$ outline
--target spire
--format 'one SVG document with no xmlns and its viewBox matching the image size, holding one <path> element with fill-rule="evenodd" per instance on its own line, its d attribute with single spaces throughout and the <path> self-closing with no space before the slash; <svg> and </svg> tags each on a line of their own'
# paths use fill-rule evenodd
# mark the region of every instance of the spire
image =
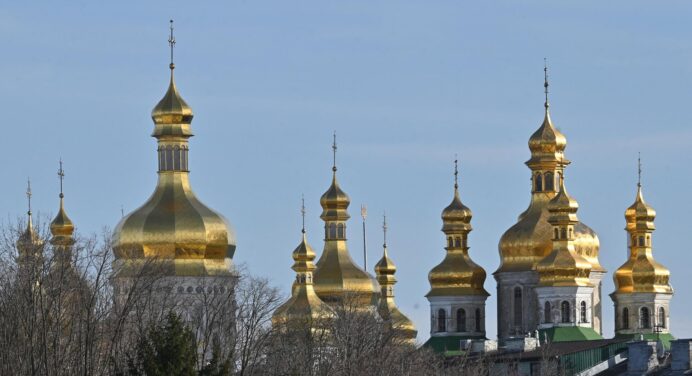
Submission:
<svg viewBox="0 0 692 376">
<path fill-rule="evenodd" d="M 335 174 L 337 170 L 336 163 L 336 154 L 337 150 L 336 135 L 336 131 L 334 131 L 333 136 L 333 143 L 332 147 L 333 153 L 333 167 L 332 169 L 334 173 Z"/>
<path fill-rule="evenodd" d="M 456 154 L 455 153 L 454 168 L 454 185 L 455 193 L 458 189 L 458 159 Z"/>
<path fill-rule="evenodd" d="M 642 169 L 641 158 L 641 154 L 642 153 L 638 152 L 638 181 L 637 185 L 640 189 L 641 187 L 641 179 Z"/>
<path fill-rule="evenodd" d="M 173 27 L 174 20 L 171 19 L 169 28 L 170 28 L 170 33 L 168 41 L 170 48 L 170 63 L 169 67 L 171 71 L 175 68 L 174 61 L 174 48 L 176 43 L 175 38 L 173 33 L 174 31 L 174 25 Z"/>
<path fill-rule="evenodd" d="M 545 100 L 544 105 L 546 109 L 546 112 L 549 107 L 549 102 L 548 97 L 549 89 L 548 91 L 549 86 L 548 77 L 547 58 L 544 58 L 544 86 Z"/>
<path fill-rule="evenodd" d="M 168 44 L 170 48 L 170 80 L 168 89 L 164 96 L 155 107 L 152 111 L 152 117 L 156 125 L 166 124 L 166 127 L 155 127 L 153 137 L 168 136 L 177 136 L 188 137 L 192 136 L 189 124 L 191 123 L 193 116 L 192 110 L 179 94 L 174 79 L 174 71 L 175 67 L 173 54 L 176 41 L 173 32 L 173 20 L 170 20 Z"/>
<path fill-rule="evenodd" d="M 304 234 L 306 233 L 305 226 L 305 219 L 306 213 L 305 204 L 304 195 L 301 195 L 301 208 L 302 224 L 302 228 L 301 232 Z"/>
<path fill-rule="evenodd" d="M 31 227 L 32 214 L 31 207 L 31 198 L 32 196 L 31 183 L 29 178 L 27 178 L 27 187 L 26 194 L 28 205 L 28 209 L 27 213 L 29 222 L 29 227 Z"/>
<path fill-rule="evenodd" d="M 65 175 L 63 167 L 63 162 L 61 158 L 59 161 L 59 169 L 57 173 L 59 179 L 60 189 L 59 197 L 60 201 L 59 210 L 56 216 L 50 225 L 50 229 L 53 236 L 51 240 L 51 244 L 58 245 L 70 245 L 74 243 L 72 236 L 74 229 L 74 225 L 66 213 L 64 207 L 64 201 L 63 184 Z"/>
<path fill-rule="evenodd" d="M 383 297 L 388 297 L 392 296 L 392 289 L 387 287 L 392 286 L 397 282 L 393 275 L 396 273 L 396 268 L 393 262 L 388 256 L 387 241 L 387 231 L 388 229 L 386 217 L 386 213 L 383 213 L 383 220 L 382 224 L 383 236 L 383 256 L 376 265 L 375 268 L 377 279 L 380 284 L 382 289 Z"/>
</svg>

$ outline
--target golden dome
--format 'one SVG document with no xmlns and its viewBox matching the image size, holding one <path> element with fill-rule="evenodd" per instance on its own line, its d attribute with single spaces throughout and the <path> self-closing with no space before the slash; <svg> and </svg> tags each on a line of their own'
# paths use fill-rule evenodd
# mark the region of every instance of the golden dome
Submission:
<svg viewBox="0 0 692 376">
<path fill-rule="evenodd" d="M 569 196 L 564 185 L 564 177 L 560 181 L 560 192 L 547 204 L 550 215 L 548 221 L 553 228 L 552 249 L 551 253 L 540 261 L 536 267 L 539 277 L 539 285 L 544 286 L 590 286 L 589 277 L 592 268 L 590 262 L 576 252 L 574 245 L 574 226 L 579 222 L 576 213 L 578 209 L 578 203 Z"/>
<path fill-rule="evenodd" d="M 346 193 L 341 189 L 336 177 L 336 166 L 334 170 L 332 182 L 328 190 L 320 197 L 320 204 L 323 209 L 323 211 L 320 218 L 325 221 L 332 221 L 336 220 L 343 221 L 349 220 L 350 216 L 347 211 L 350 204 L 350 199 Z"/>
<path fill-rule="evenodd" d="M 151 114 L 152 118 L 156 124 L 164 124 L 191 123 L 193 117 L 193 113 L 191 108 L 180 95 L 177 89 L 174 79 L 173 68 L 171 68 L 171 75 L 168 89 L 163 97 L 154 108 Z"/>
<path fill-rule="evenodd" d="M 40 247 L 42 244 L 42 240 L 35 230 L 32 219 L 32 212 L 28 210 L 27 214 L 28 216 L 26 229 L 20 235 L 16 243 L 17 248 L 20 254 L 25 253 L 36 251 L 34 248 Z"/>
<path fill-rule="evenodd" d="M 538 262 L 551 253 L 552 249 L 552 227 L 548 222 L 548 204 L 558 193 L 554 190 L 540 190 L 532 189 L 531 201 L 528 208 L 519 215 L 517 223 L 508 229 L 502 236 L 499 243 L 499 251 L 501 258 L 501 264 L 495 273 L 501 272 L 534 270 Z M 566 146 L 566 137 L 554 127 L 551 120 L 546 101 L 545 116 L 542 124 L 529 140 L 529 147 L 531 151 L 531 159 L 526 163 L 534 175 L 549 176 L 554 180 L 559 179 L 565 168 L 570 162 L 564 158 L 564 150 Z M 590 263 L 593 271 L 605 272 L 598 259 L 599 249 L 599 240 L 595 232 L 585 224 L 578 222 L 574 227 L 574 242 L 575 251 Z"/>
<path fill-rule="evenodd" d="M 235 251 L 235 235 L 225 218 L 199 201 L 191 188 L 187 166 L 188 138 L 192 136 L 190 129 L 192 111 L 179 95 L 171 74 L 171 80 L 167 93 L 151 113 L 155 124 L 153 136 L 158 139 L 159 166 L 157 186 L 147 202 L 121 220 L 114 230 L 113 245 L 116 259 L 128 261 L 118 273 L 122 275 L 130 272 L 127 267 L 141 265 L 147 258 L 156 257 L 171 268 L 167 273 L 184 276 L 226 275 L 231 272 L 231 260 Z"/>
<path fill-rule="evenodd" d="M 673 290 L 669 282 L 670 276 L 670 271 L 654 259 L 651 243 L 652 233 L 655 229 L 654 222 L 656 211 L 644 201 L 641 187 L 639 183 L 635 202 L 625 210 L 626 226 L 630 240 L 630 258 L 614 273 L 614 280 L 616 288 L 616 293 L 667 293 L 672 294 Z"/>
<path fill-rule="evenodd" d="M 320 218 L 325 222 L 325 243 L 323 252 L 317 264 L 317 268 L 314 273 L 314 286 L 318 296 L 324 301 L 330 304 L 341 301 L 345 298 L 354 299 L 360 308 L 368 309 L 376 307 L 379 296 L 379 287 L 374 277 L 356 265 L 352 259 L 348 250 L 346 232 L 346 222 L 350 217 L 347 211 L 350 200 L 340 187 L 336 178 L 336 166 L 334 163 L 332 182 L 328 190 L 321 196 L 320 203 L 323 210 Z M 336 141 L 332 147 L 336 154 Z"/>
<path fill-rule="evenodd" d="M 74 232 L 74 224 L 67 215 L 64 208 L 64 197 L 62 193 L 60 195 L 60 205 L 59 210 L 56 216 L 50 224 L 50 229 L 52 236 L 51 243 L 59 245 L 69 245 L 75 242 L 72 237 Z"/>
<path fill-rule="evenodd" d="M 313 285 L 313 277 L 312 273 L 315 269 L 314 260 L 316 256 L 312 248 L 307 241 L 305 231 L 303 230 L 301 242 L 292 254 L 294 261 L 292 268 L 297 274 L 296 279 L 293 285 L 291 298 L 275 310 L 272 318 L 273 324 L 279 324 L 286 323 L 293 320 L 297 320 L 301 323 L 306 320 L 327 319 L 332 318 L 334 314 L 333 310 L 316 295 Z"/>
<path fill-rule="evenodd" d="M 469 248 L 467 242 L 468 233 L 473 229 L 470 223 L 472 216 L 471 210 L 461 203 L 457 185 L 455 181 L 454 196 L 451 204 L 443 210 L 442 215 L 443 225 L 442 230 L 445 234 L 447 239 L 446 255 L 442 262 L 430 270 L 428 278 L 432 288 L 425 297 L 442 296 L 480 295 L 489 296 L 488 292 L 484 288 L 486 273 L 484 269 L 472 261 L 468 252 Z"/>
<path fill-rule="evenodd" d="M 375 268 L 377 279 L 381 287 L 381 296 L 378 311 L 388 328 L 401 333 L 404 339 L 411 343 L 415 340 L 417 333 L 414 323 L 405 315 L 400 311 L 395 302 L 394 297 L 394 286 L 397 282 L 394 276 L 396 272 L 396 268 L 392 260 L 389 258 L 386 241 L 386 236 L 387 226 L 385 217 L 383 222 L 384 238 L 383 251 L 383 255 L 376 265 Z"/>
</svg>

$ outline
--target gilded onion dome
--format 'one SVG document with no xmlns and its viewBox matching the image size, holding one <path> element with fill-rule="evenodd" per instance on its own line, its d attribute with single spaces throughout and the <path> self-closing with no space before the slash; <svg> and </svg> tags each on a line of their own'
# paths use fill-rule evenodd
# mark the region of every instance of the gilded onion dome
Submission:
<svg viewBox="0 0 692 376">
<path fill-rule="evenodd" d="M 548 210 L 550 214 L 548 221 L 552 226 L 552 240 L 553 248 L 550 254 L 539 262 L 536 268 L 539 273 L 539 286 L 591 286 L 589 279 L 591 264 L 584 258 L 576 252 L 574 241 L 574 228 L 579 222 L 577 217 L 578 203 L 568 193 L 564 185 L 564 176 L 560 180 L 560 192 L 548 203 Z"/>
<path fill-rule="evenodd" d="M 296 273 L 296 278 L 293 284 L 292 295 L 289 300 L 275 310 L 272 320 L 274 324 L 283 324 L 295 320 L 302 323 L 306 320 L 312 320 L 327 319 L 334 316 L 333 310 L 316 295 L 313 285 L 313 273 L 315 266 L 313 262 L 316 256 L 312 248 L 307 241 L 305 230 L 303 228 L 301 242 L 292 254 L 294 261 L 292 268 Z"/>
<path fill-rule="evenodd" d="M 564 156 L 564 151 L 566 147 L 566 138 L 553 124 L 550 116 L 547 98 L 547 77 L 546 79 L 546 96 L 544 120 L 540 127 L 529 139 L 529 148 L 531 152 L 531 158 L 525 163 L 532 170 L 531 183 L 531 200 L 528 208 L 519 215 L 517 223 L 508 229 L 502 236 L 499 243 L 499 251 L 501 258 L 501 264 L 496 273 L 510 271 L 523 271 L 534 270 L 537 263 L 552 252 L 552 227 L 548 222 L 548 204 L 558 192 L 559 180 L 569 162 Z M 605 272 L 598 259 L 599 247 L 599 240 L 595 232 L 585 224 L 579 222 L 574 225 L 574 243 L 575 251 L 590 263 L 593 271 Z"/>
<path fill-rule="evenodd" d="M 670 277 L 670 271 L 654 259 L 652 251 L 652 234 L 655 229 L 654 222 L 656 211 L 644 201 L 642 191 L 641 184 L 638 184 L 637 194 L 634 203 L 625 211 L 626 227 L 629 237 L 630 258 L 614 273 L 614 280 L 616 288 L 616 293 L 674 293 L 669 281 Z"/>
<path fill-rule="evenodd" d="M 383 225 L 384 236 L 383 251 L 383 256 L 375 266 L 376 277 L 381 287 L 381 296 L 378 311 L 388 328 L 397 331 L 402 334 L 403 338 L 411 342 L 415 341 L 417 331 L 412 321 L 399 310 L 394 299 L 394 286 L 397 281 L 394 275 L 396 272 L 396 268 L 393 262 L 388 255 L 386 236 L 387 227 L 385 218 Z"/>
<path fill-rule="evenodd" d="M 314 286 L 318 296 L 324 301 L 330 304 L 341 301 L 345 298 L 355 299 L 359 307 L 364 308 L 376 307 L 379 296 L 379 287 L 375 279 L 368 273 L 356 265 L 350 256 L 347 245 L 346 228 L 346 222 L 350 217 L 347 211 L 350 201 L 349 197 L 339 186 L 336 175 L 336 164 L 334 162 L 332 182 L 327 191 L 322 195 L 320 202 L 322 209 L 321 218 L 325 223 L 325 243 L 323 252 L 316 266 L 317 268 L 314 274 Z M 334 157 L 336 154 L 336 141 L 333 145 Z"/>
<path fill-rule="evenodd" d="M 452 202 L 442 212 L 443 225 L 442 230 L 445 234 L 447 239 L 446 255 L 442 262 L 431 270 L 428 277 L 431 287 L 426 297 L 436 296 L 489 295 L 484 288 L 486 273 L 484 269 L 472 261 L 469 255 L 469 249 L 467 239 L 472 227 L 470 223 L 472 216 L 471 210 L 462 203 L 460 199 L 457 180 L 458 172 L 455 160 L 455 175 L 454 196 Z"/>
<path fill-rule="evenodd" d="M 70 245 L 74 243 L 73 235 L 74 231 L 74 224 L 67 215 L 64 206 L 64 196 L 61 192 L 60 197 L 60 203 L 59 210 L 56 216 L 50 224 L 50 230 L 52 235 L 51 244 L 58 245 Z"/>
<path fill-rule="evenodd" d="M 231 272 L 231 260 L 235 251 L 235 234 L 224 217 L 200 202 L 192 190 L 189 180 L 188 157 L 188 140 L 192 135 L 190 127 L 193 116 L 191 109 L 179 94 L 173 76 L 174 65 L 171 61 L 171 73 L 169 87 L 163 98 L 151 112 L 155 126 L 152 136 L 158 140 L 158 183 L 152 195 L 142 206 L 125 216 L 116 227 L 114 233 L 115 258 L 124 262 L 118 274 L 122 275 L 132 271 L 127 268 L 139 265 L 146 259 L 153 257 L 160 259 L 172 268 L 166 273 L 183 276 L 226 275 Z"/>
</svg>

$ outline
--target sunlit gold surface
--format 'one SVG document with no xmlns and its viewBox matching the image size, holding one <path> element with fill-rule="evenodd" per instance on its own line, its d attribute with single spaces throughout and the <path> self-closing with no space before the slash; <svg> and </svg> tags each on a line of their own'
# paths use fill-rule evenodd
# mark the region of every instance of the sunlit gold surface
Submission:
<svg viewBox="0 0 692 376">
<path fill-rule="evenodd" d="M 538 262 L 552 252 L 552 227 L 548 222 L 549 213 L 547 207 L 548 202 L 556 195 L 558 191 L 537 191 L 533 187 L 529 208 L 519 215 L 518 222 L 507 230 L 502 236 L 499 243 L 499 250 L 501 258 L 501 264 L 496 273 L 510 271 L 523 271 L 534 270 Z M 566 142 L 565 136 L 553 126 L 547 106 L 546 107 L 544 121 L 537 131 L 532 135 L 529 141 L 529 147 L 531 151 L 531 158 L 525 163 L 532 171 L 533 176 L 537 173 L 551 173 L 557 178 L 569 163 L 564 157 Z M 599 249 L 599 240 L 594 231 L 584 224 L 580 222 L 574 225 L 574 247 L 576 252 L 590 263 L 593 271 L 605 272 L 598 259 Z"/>
<path fill-rule="evenodd" d="M 58 213 L 50 225 L 50 229 L 52 236 L 51 243 L 55 245 L 70 245 L 74 243 L 74 239 L 72 238 L 74 230 L 74 225 L 66 213 L 64 207 L 64 198 L 60 196 L 60 205 Z"/>
<path fill-rule="evenodd" d="M 442 214 L 443 226 L 442 230 L 447 238 L 446 255 L 442 262 L 433 268 L 429 274 L 431 288 L 426 297 L 439 296 L 480 295 L 489 296 L 488 292 L 484 288 L 484 283 L 486 276 L 485 270 L 470 259 L 468 252 L 469 248 L 466 243 L 468 234 L 472 229 L 470 222 L 472 217 L 472 211 L 462 203 L 460 199 L 458 190 L 455 186 L 454 197 L 450 205 L 443 210 Z M 457 238 L 462 239 L 458 245 L 456 243 Z M 450 237 L 452 241 L 451 246 L 449 241 Z"/>
<path fill-rule="evenodd" d="M 200 202 L 195 195 L 190 186 L 188 170 L 158 171 L 158 182 L 153 194 L 142 206 L 124 217 L 116 227 L 114 233 L 114 251 L 117 259 L 126 261 L 120 275 L 124 275 L 132 271 L 146 259 L 155 258 L 161 260 L 160 265 L 168 265 L 168 272 L 181 276 L 221 275 L 230 273 L 230 261 L 235 251 L 235 235 L 225 219 L 220 215 Z M 153 136 L 158 139 L 159 146 L 172 144 L 187 146 L 188 138 L 192 136 L 190 125 L 192 118 L 192 111 L 181 97 L 176 88 L 171 69 L 171 79 L 168 90 L 163 98 L 151 112 L 155 125 Z"/>
<path fill-rule="evenodd" d="M 670 277 L 670 271 L 654 259 L 652 251 L 651 240 L 652 233 L 655 229 L 654 222 L 656 211 L 644 201 L 641 187 L 639 185 L 635 201 L 625 212 L 626 224 L 626 230 L 630 238 L 630 258 L 614 273 L 614 280 L 616 288 L 616 293 L 674 293 L 669 281 Z M 639 245 L 639 237 L 644 237 L 644 245 Z"/>
<path fill-rule="evenodd" d="M 564 179 L 560 179 L 560 191 L 547 205 L 549 216 L 548 221 L 553 229 L 557 229 L 559 237 L 552 236 L 552 251 L 538 263 L 536 268 L 539 273 L 539 286 L 590 286 L 589 277 L 591 270 L 591 263 L 576 252 L 574 244 L 574 226 L 579 222 L 577 217 L 578 203 L 569 196 L 564 184 Z"/>
<path fill-rule="evenodd" d="M 410 341 L 414 341 L 416 337 L 417 331 L 413 322 L 399 310 L 394 299 L 394 286 L 397 282 L 395 276 L 396 268 L 392 260 L 389 258 L 386 244 L 384 244 L 383 256 L 375 266 L 376 276 L 381 288 L 381 296 L 378 308 L 379 314 L 392 329 L 399 331 Z"/>
<path fill-rule="evenodd" d="M 293 320 L 314 320 L 331 318 L 334 314 L 332 309 L 317 296 L 314 289 L 312 280 L 315 267 L 313 261 L 316 256 L 310 245 L 308 243 L 304 232 L 301 242 L 292 254 L 294 261 L 292 268 L 297 274 L 292 290 L 292 295 L 287 302 L 276 309 L 272 318 L 273 323 L 284 323 Z"/>
<path fill-rule="evenodd" d="M 324 301 L 328 303 L 339 302 L 345 297 L 356 299 L 362 308 L 376 307 L 379 297 L 379 286 L 373 277 L 354 263 L 348 251 L 345 233 L 343 237 L 325 238 L 324 250 L 316 266 L 317 268 L 314 273 L 314 285 L 317 295 Z M 351 201 L 340 187 L 336 178 L 336 166 L 334 172 L 332 182 L 329 188 L 321 198 L 320 202 L 323 209 L 321 216 L 327 229 L 332 224 L 340 224 L 345 226 L 349 216 L 347 209 Z"/>
</svg>

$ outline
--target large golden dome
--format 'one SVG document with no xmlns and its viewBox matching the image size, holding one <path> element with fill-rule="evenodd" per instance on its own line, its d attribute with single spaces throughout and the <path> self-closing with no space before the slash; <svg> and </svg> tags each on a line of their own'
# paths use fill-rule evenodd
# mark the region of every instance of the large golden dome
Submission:
<svg viewBox="0 0 692 376">
<path fill-rule="evenodd" d="M 374 277 L 356 265 L 350 255 L 347 245 L 347 229 L 346 222 L 350 217 L 347 211 L 350 201 L 348 195 L 340 188 L 336 176 L 336 164 L 334 164 L 332 181 L 330 186 L 320 199 L 320 203 L 322 207 L 321 219 L 325 222 L 325 243 L 323 252 L 316 265 L 317 268 L 314 273 L 314 288 L 320 298 L 327 303 L 343 302 L 344 298 L 353 299 L 359 307 L 367 309 L 376 307 L 380 294 L 378 284 Z M 332 147 L 336 154 L 336 141 Z"/>
<path fill-rule="evenodd" d="M 639 184 L 635 201 L 625 212 L 626 224 L 626 231 L 628 231 L 630 246 L 630 258 L 614 273 L 614 280 L 616 288 L 616 293 L 672 293 L 673 290 L 669 282 L 670 276 L 670 271 L 654 259 L 651 238 L 655 228 L 654 221 L 656 214 L 655 210 L 644 201 L 641 186 Z"/>
<path fill-rule="evenodd" d="M 151 197 L 140 207 L 124 217 L 116 227 L 113 236 L 113 245 L 116 259 L 124 261 L 120 276 L 129 271 L 128 267 L 142 264 L 147 258 L 158 258 L 171 268 L 165 272 L 185 276 L 223 275 L 230 273 L 231 259 L 235 251 L 235 235 L 225 218 L 199 201 L 190 187 L 188 165 L 188 139 L 192 136 L 190 125 L 193 116 L 191 109 L 178 93 L 173 77 L 173 67 L 171 63 L 171 76 L 168 91 L 151 113 L 155 124 L 153 135 L 158 141 L 159 168 L 157 185 Z"/>
<path fill-rule="evenodd" d="M 446 234 L 447 242 L 446 252 L 444 260 L 431 270 L 428 277 L 431 287 L 426 297 L 441 296 L 481 295 L 488 296 L 488 292 L 484 288 L 486 273 L 484 269 L 472 261 L 469 255 L 469 248 L 467 242 L 468 235 L 472 228 L 471 223 L 472 211 L 461 202 L 458 189 L 458 185 L 455 181 L 453 201 L 442 211 L 443 226 L 442 231 Z M 455 168 L 455 177 L 457 172 Z"/>
<path fill-rule="evenodd" d="M 529 147 L 531 151 L 531 158 L 525 163 L 532 171 L 532 194 L 529 206 L 518 218 L 518 222 L 508 229 L 502 236 L 499 243 L 499 251 L 501 258 L 501 264 L 496 272 L 534 270 L 537 263 L 552 252 L 552 227 L 548 222 L 548 204 L 558 192 L 555 182 L 559 179 L 569 161 L 563 157 L 566 146 L 566 137 L 553 126 L 546 102 L 544 121 L 537 131 L 532 135 L 529 141 Z M 593 271 L 605 272 L 598 259 L 599 247 L 599 240 L 595 232 L 581 221 L 574 225 L 574 245 L 576 252 L 590 263 Z"/>
</svg>

